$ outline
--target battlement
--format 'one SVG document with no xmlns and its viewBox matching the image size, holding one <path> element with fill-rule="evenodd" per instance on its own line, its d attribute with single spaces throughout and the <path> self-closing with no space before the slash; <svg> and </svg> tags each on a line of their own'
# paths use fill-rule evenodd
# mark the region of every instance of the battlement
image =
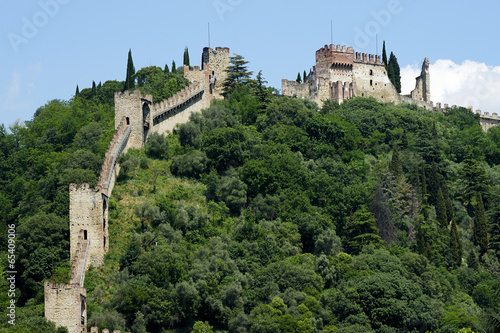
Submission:
<svg viewBox="0 0 500 333">
<path fill-rule="evenodd" d="M 158 103 L 152 105 L 151 110 L 153 115 L 154 123 L 157 123 L 156 119 L 164 115 L 169 111 L 189 102 L 191 99 L 204 92 L 204 87 L 198 83 L 194 82 L 177 93 L 169 98 Z"/>
<path fill-rule="evenodd" d="M 99 331 L 98 327 L 91 327 L 90 333 L 99 333 Z M 100 332 L 105 333 L 109 333 L 111 332 L 107 329 L 104 329 Z M 121 333 L 121 331 L 119 330 L 115 330 L 111 333 Z M 87 333 L 87 331 L 86 331 L 82 333 Z"/>
<path fill-rule="evenodd" d="M 329 44 L 331 45 L 326 45 L 322 48 L 316 51 L 317 56 L 318 55 L 323 55 L 335 52 L 342 53 L 349 53 L 353 54 L 355 52 L 354 51 L 353 47 L 347 47 L 344 45 L 339 45 Z"/>
<path fill-rule="evenodd" d="M 111 192 L 115 181 L 112 178 L 117 160 L 119 156 L 126 148 L 130 131 L 130 119 L 123 116 L 106 151 L 99 178 L 96 188 L 109 197 L 109 192 Z"/>
<path fill-rule="evenodd" d="M 383 65 L 383 63 L 380 55 L 367 54 L 365 53 L 356 52 L 354 61 L 357 63 L 362 63 L 378 65 Z"/>
<path fill-rule="evenodd" d="M 216 47 L 215 50 L 217 52 L 224 52 L 229 54 L 230 50 L 228 47 Z"/>
</svg>

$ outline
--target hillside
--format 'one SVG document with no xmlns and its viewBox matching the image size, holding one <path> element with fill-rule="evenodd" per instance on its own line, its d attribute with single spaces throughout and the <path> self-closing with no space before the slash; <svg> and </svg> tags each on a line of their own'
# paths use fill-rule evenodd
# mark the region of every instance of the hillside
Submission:
<svg viewBox="0 0 500 333">
<path fill-rule="evenodd" d="M 500 306 L 500 127 L 483 132 L 477 117 L 464 108 L 451 109 L 445 114 L 408 105 L 381 104 L 373 99 L 354 98 L 339 105 L 327 101 L 320 111 L 311 101 L 272 95 L 272 90 L 252 81 L 233 90 L 224 101 L 217 101 L 167 137 L 151 135 L 144 150 L 132 150 L 120 158 L 122 170 L 110 201 L 110 249 L 103 267 L 86 272 L 89 326 L 138 332 L 294 332 L 455 332 L 466 327 L 475 332 L 498 331 Z M 54 274 L 56 281 L 67 282 L 69 272 L 68 209 L 67 184 L 87 182 L 95 186 L 104 151 L 113 133 L 113 105 L 86 95 L 68 102 L 54 101 L 39 109 L 27 127 L 14 127 L 11 134 L 0 128 L 1 166 L 0 214 L 3 228 L 11 222 L 17 225 L 20 270 L 18 328 L 1 328 L 0 332 L 55 331 L 43 318 L 43 290 L 39 283 Z M 0 303 L 6 307 L 7 297 L 2 294 Z M 6 249 L 7 237 L 1 243 Z"/>
</svg>

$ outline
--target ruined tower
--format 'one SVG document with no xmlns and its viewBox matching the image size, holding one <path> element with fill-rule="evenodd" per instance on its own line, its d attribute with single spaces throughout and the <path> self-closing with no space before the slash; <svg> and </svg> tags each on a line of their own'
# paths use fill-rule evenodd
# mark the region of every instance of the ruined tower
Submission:
<svg viewBox="0 0 500 333">
<path fill-rule="evenodd" d="M 420 76 L 416 78 L 416 87 L 411 93 L 410 97 L 415 100 L 417 100 L 429 103 L 431 102 L 430 97 L 430 85 L 429 62 L 429 58 L 424 58 L 424 59 Z"/>
</svg>

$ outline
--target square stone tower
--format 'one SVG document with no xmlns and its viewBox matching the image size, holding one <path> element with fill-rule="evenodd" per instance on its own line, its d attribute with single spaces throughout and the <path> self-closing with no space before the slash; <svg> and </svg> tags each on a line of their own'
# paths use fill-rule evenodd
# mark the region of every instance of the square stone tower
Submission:
<svg viewBox="0 0 500 333">
<path fill-rule="evenodd" d="M 123 92 L 115 92 L 114 100 L 115 102 L 115 129 L 117 129 L 123 117 L 127 117 L 125 118 L 132 128 L 128 144 L 128 148 L 140 149 L 143 148 L 149 132 L 153 125 L 150 109 L 153 101 L 152 95 L 142 96 L 139 90 L 135 90 L 134 92 L 127 91 Z"/>
<path fill-rule="evenodd" d="M 63 326 L 67 327 L 69 333 L 79 333 L 87 331 L 87 319 L 86 296 L 86 289 L 76 284 L 54 284 L 50 281 L 45 281 L 44 285 L 45 303 L 45 316 L 48 320 L 56 323 L 58 327 Z"/>
<path fill-rule="evenodd" d="M 91 264 L 97 267 L 102 266 L 104 262 L 104 255 L 108 252 L 109 246 L 108 221 L 108 204 L 107 197 L 98 190 L 90 188 L 88 184 L 84 183 L 80 187 L 75 184 L 70 184 L 70 254 L 72 262 L 77 253 L 78 237 L 81 231 L 83 231 L 83 240 L 89 240 L 89 247 L 85 271 Z"/>
</svg>

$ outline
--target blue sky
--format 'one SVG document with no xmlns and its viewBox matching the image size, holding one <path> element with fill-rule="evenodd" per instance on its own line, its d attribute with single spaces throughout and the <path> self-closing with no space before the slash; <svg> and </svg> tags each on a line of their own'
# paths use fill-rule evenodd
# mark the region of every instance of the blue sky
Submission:
<svg viewBox="0 0 500 333">
<path fill-rule="evenodd" d="M 53 99 L 70 100 L 78 83 L 80 89 L 92 86 L 92 81 L 124 80 L 128 50 L 132 49 L 133 58 L 136 69 L 151 65 L 163 67 L 174 60 L 180 66 L 185 45 L 189 48 L 191 65 L 199 65 L 202 48 L 208 44 L 207 26 L 210 22 L 211 46 L 228 46 L 232 53 L 243 55 L 256 75 L 260 69 L 270 85 L 280 89 L 282 78 L 295 79 L 299 71 L 308 70 L 314 65 L 315 51 L 331 41 L 330 24 L 333 19 L 334 44 L 353 46 L 357 52 L 375 53 L 377 36 L 379 54 L 385 39 L 388 52 L 393 51 L 397 57 L 403 73 L 403 89 L 408 91 L 420 69 L 423 56 L 431 60 L 431 97 L 436 102 L 473 105 L 491 113 L 500 102 L 500 47 L 498 41 L 496 24 L 500 10 L 500 2 L 482 0 L 470 1 L 360 0 L 356 1 L 316 0 L 300 1 L 286 0 L 185 0 L 181 1 L 155 0 L 132 1 L 126 0 L 27 0 L 19 1 L 9 0 L 0 2 L 0 78 L 0 124 L 10 125 L 17 119 L 30 120 L 38 107 Z"/>
</svg>

